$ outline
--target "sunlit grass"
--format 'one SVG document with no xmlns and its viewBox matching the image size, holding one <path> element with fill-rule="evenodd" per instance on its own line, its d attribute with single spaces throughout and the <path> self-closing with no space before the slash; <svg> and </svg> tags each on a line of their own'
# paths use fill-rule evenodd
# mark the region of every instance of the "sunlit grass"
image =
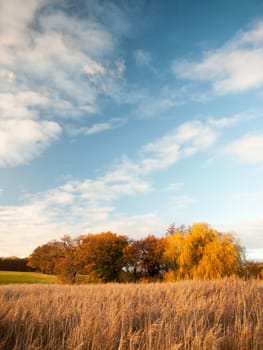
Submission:
<svg viewBox="0 0 263 350">
<path fill-rule="evenodd" d="M 26 283 L 56 283 L 58 279 L 54 276 L 46 275 L 41 273 L 31 272 L 26 272 L 6 271 L 0 271 L 0 284 L 11 284 L 16 283 L 21 284 Z"/>
<path fill-rule="evenodd" d="M 229 279 L 218 281 L 189 281 L 173 283 L 137 284 L 113 284 L 77 286 L 47 285 L 8 285 L 0 287 L 0 315 L 1 325 L 0 348 L 6 350 L 48 349 L 65 350 L 73 349 L 86 350 L 172 350 L 180 349 L 189 350 L 263 350 L 263 283 L 259 281 L 245 281 Z"/>
</svg>

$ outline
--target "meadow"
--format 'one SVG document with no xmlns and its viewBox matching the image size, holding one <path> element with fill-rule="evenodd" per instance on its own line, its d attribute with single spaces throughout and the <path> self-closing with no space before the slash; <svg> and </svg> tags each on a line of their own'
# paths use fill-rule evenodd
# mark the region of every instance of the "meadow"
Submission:
<svg viewBox="0 0 263 350">
<path fill-rule="evenodd" d="M 0 271 L 0 283 L 1 285 L 6 284 L 24 284 L 22 283 L 29 284 L 43 283 L 45 284 L 56 283 L 58 279 L 54 276 L 49 275 L 35 272 L 29 272 L 9 271 Z"/>
<path fill-rule="evenodd" d="M 250 350 L 263 350 L 263 283 L 259 281 L 244 281 L 236 279 L 226 279 L 218 281 L 185 281 L 173 283 L 127 284 L 106 284 L 73 286 L 65 285 L 0 285 L 0 348 L 4 350 L 31 350 L 35 349 L 58 350 L 133 350 L 137 349 L 154 350 L 177 350 L 181 349 L 206 350 Z"/>
</svg>

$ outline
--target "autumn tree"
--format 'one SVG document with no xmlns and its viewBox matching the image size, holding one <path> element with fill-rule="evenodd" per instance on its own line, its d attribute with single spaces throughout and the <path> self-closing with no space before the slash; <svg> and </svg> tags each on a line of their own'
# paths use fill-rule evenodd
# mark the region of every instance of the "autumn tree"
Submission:
<svg viewBox="0 0 263 350">
<path fill-rule="evenodd" d="M 244 279 L 263 279 L 263 263 L 250 261 L 248 261 L 242 265 L 242 267 L 241 274 Z"/>
<path fill-rule="evenodd" d="M 43 273 L 48 274 L 54 274 L 56 265 L 58 262 L 59 256 L 58 252 L 60 248 L 60 246 L 59 242 L 55 241 L 51 241 L 43 245 L 37 247 L 28 258 L 28 266 L 33 268 Z"/>
<path fill-rule="evenodd" d="M 82 241 L 79 247 L 79 254 L 81 262 L 86 272 L 89 276 L 91 281 L 99 281 L 103 282 L 118 281 L 119 279 L 119 275 L 122 270 L 123 266 L 123 253 L 124 249 L 128 244 L 128 240 L 126 236 L 122 235 L 118 235 L 114 233 L 108 232 L 97 234 L 91 234 L 82 237 Z"/>
<path fill-rule="evenodd" d="M 137 241 L 135 240 L 129 240 L 129 244 L 123 249 L 123 272 L 121 275 L 121 281 L 124 282 L 136 282 L 140 277 L 139 259 L 140 257 Z"/>
<path fill-rule="evenodd" d="M 28 266 L 34 268 L 43 273 L 50 274 L 57 274 L 62 282 L 72 284 L 76 282 L 76 277 L 78 272 L 83 270 L 81 264 L 79 250 L 79 239 L 77 238 L 74 239 L 67 235 L 59 241 L 54 240 L 36 248 L 33 252 L 28 259 Z"/>
<path fill-rule="evenodd" d="M 166 236 L 166 243 L 165 258 L 170 267 L 170 271 L 166 277 L 171 280 L 188 279 L 195 278 L 214 279 L 235 274 L 239 274 L 242 261 L 242 249 L 233 235 L 221 233 L 211 228 L 205 223 L 199 223 L 191 226 L 187 233 L 176 232 L 172 235 Z"/>
<path fill-rule="evenodd" d="M 79 238 L 72 238 L 68 235 L 65 235 L 61 240 L 57 250 L 57 257 L 58 257 L 55 269 L 56 274 L 58 274 L 61 281 L 65 283 L 73 284 L 76 283 L 77 273 L 83 272 L 84 269 L 81 257 L 80 245 L 81 239 Z"/>
<path fill-rule="evenodd" d="M 161 279 L 163 273 L 165 269 L 164 252 L 165 248 L 163 239 L 159 239 L 152 235 L 150 235 L 145 238 L 140 240 L 132 240 L 129 245 L 125 248 L 124 252 L 125 268 L 126 273 L 132 275 L 132 280 L 146 279 L 151 280 Z"/>
</svg>

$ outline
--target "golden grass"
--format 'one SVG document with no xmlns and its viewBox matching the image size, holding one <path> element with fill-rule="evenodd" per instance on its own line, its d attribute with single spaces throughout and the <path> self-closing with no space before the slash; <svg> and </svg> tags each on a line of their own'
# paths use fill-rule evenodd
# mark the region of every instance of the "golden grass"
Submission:
<svg viewBox="0 0 263 350">
<path fill-rule="evenodd" d="M 38 285 L 12 285 L 0 286 L 0 350 L 31 350 L 35 349 L 64 350 L 133 350 L 137 349 L 154 350 L 176 350 L 180 349 L 207 350 L 236 350 L 263 349 L 263 283 L 259 281 L 248 282 L 232 279 L 217 281 L 188 281 L 175 283 L 137 284 L 115 284 L 80 286 Z"/>
</svg>

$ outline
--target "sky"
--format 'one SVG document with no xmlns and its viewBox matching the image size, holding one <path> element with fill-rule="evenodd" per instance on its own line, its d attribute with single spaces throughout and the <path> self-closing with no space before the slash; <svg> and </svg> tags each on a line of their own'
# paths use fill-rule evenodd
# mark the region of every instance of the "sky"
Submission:
<svg viewBox="0 0 263 350">
<path fill-rule="evenodd" d="M 68 234 L 74 237 L 83 234 L 110 231 L 137 239 L 152 234 L 161 237 L 172 222 L 190 225 L 196 222 L 206 222 L 222 232 L 234 232 L 246 250 L 248 259 L 263 260 L 263 2 L 259 0 L 166 0 L 101 1 L 91 0 L 0 0 L 0 256 L 27 256 L 38 246 Z"/>
</svg>

